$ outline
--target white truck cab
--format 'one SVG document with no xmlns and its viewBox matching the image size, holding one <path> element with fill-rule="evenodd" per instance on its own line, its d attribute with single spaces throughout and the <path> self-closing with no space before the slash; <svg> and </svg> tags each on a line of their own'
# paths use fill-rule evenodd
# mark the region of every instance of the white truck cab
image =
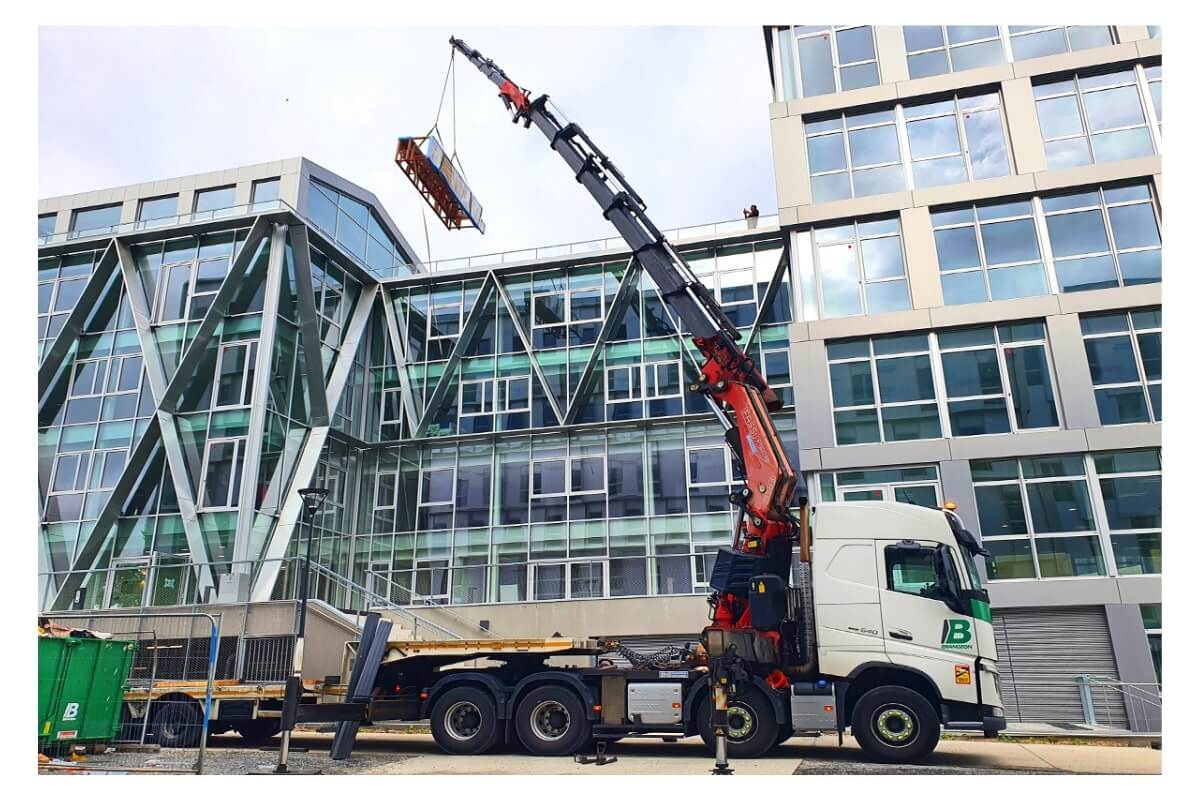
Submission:
<svg viewBox="0 0 1200 800">
<path fill-rule="evenodd" d="M 952 512 L 890 502 L 820 504 L 812 509 L 812 588 L 818 668 L 823 678 L 842 690 L 840 722 L 849 724 L 861 745 L 875 755 L 902 762 L 918 758 L 936 747 L 939 725 L 950 730 L 976 730 L 992 735 L 1004 727 L 990 607 L 973 559 L 983 551 Z"/>
</svg>

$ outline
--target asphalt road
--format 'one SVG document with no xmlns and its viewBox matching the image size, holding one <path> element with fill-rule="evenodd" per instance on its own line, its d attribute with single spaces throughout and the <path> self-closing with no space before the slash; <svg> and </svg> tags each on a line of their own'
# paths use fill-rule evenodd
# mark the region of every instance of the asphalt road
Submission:
<svg viewBox="0 0 1200 800">
<path fill-rule="evenodd" d="M 668 744 L 656 739 L 625 740 L 609 747 L 618 760 L 605 766 L 579 765 L 569 758 L 537 758 L 516 750 L 471 757 L 456 757 L 443 754 L 428 734 L 398 734 L 367 730 L 360 733 L 353 757 L 338 763 L 327 757 L 332 735 L 324 733 L 300 733 L 293 737 L 294 748 L 308 752 L 293 752 L 289 761 L 294 771 L 328 774 L 432 774 L 671 775 L 706 774 L 712 767 L 712 758 L 697 737 Z M 842 774 L 1158 774 L 1161 770 L 1161 752 L 1147 748 L 1083 745 L 1027 744 L 968 739 L 944 740 L 927 762 L 917 765 L 885 765 L 867 761 L 849 736 L 840 748 L 835 737 L 827 736 L 816 739 L 795 738 L 781 746 L 767 758 L 733 761 L 735 774 L 771 775 Z M 239 736 L 231 734 L 213 737 L 207 752 L 206 774 L 250 774 L 271 772 L 278 753 L 244 746 Z M 91 756 L 80 766 L 96 770 L 116 770 L 159 766 L 178 769 L 194 763 L 194 751 L 162 751 L 158 753 L 112 753 Z"/>
</svg>

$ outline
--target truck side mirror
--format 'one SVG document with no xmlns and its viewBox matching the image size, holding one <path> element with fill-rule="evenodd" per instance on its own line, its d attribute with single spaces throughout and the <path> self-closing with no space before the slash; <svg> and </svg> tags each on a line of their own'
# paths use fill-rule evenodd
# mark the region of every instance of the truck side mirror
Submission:
<svg viewBox="0 0 1200 800">
<path fill-rule="evenodd" d="M 939 545 L 936 552 L 935 567 L 939 586 L 944 592 L 943 600 L 953 611 L 963 614 L 968 613 L 968 603 L 958 575 L 958 571 L 954 562 L 952 549 L 945 545 Z"/>
</svg>

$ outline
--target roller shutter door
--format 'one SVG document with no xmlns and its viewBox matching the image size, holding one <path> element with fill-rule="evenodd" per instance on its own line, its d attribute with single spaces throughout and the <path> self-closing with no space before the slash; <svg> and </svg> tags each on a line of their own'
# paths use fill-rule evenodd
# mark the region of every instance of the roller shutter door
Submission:
<svg viewBox="0 0 1200 800">
<path fill-rule="evenodd" d="M 1009 722 L 1084 724 L 1084 715 L 1077 678 L 1081 674 L 1118 676 L 1106 616 L 1102 607 L 1070 607 L 1050 609 L 1014 609 L 995 612 L 993 620 L 1001 674 L 1001 691 Z M 1098 724 L 1127 729 L 1128 725 L 1124 703 L 1108 692 L 1097 692 L 1093 699 Z"/>
</svg>

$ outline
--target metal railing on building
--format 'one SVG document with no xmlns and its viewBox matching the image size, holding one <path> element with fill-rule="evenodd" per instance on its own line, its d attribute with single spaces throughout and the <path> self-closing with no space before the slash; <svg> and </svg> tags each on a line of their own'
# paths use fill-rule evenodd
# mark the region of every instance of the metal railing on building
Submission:
<svg viewBox="0 0 1200 800">
<path fill-rule="evenodd" d="M 1108 728 L 1146 734 L 1161 734 L 1162 714 L 1161 685 L 1157 683 L 1139 683 L 1122 681 L 1112 676 L 1084 674 L 1077 677 L 1085 725 L 1096 728 Z"/>
</svg>

